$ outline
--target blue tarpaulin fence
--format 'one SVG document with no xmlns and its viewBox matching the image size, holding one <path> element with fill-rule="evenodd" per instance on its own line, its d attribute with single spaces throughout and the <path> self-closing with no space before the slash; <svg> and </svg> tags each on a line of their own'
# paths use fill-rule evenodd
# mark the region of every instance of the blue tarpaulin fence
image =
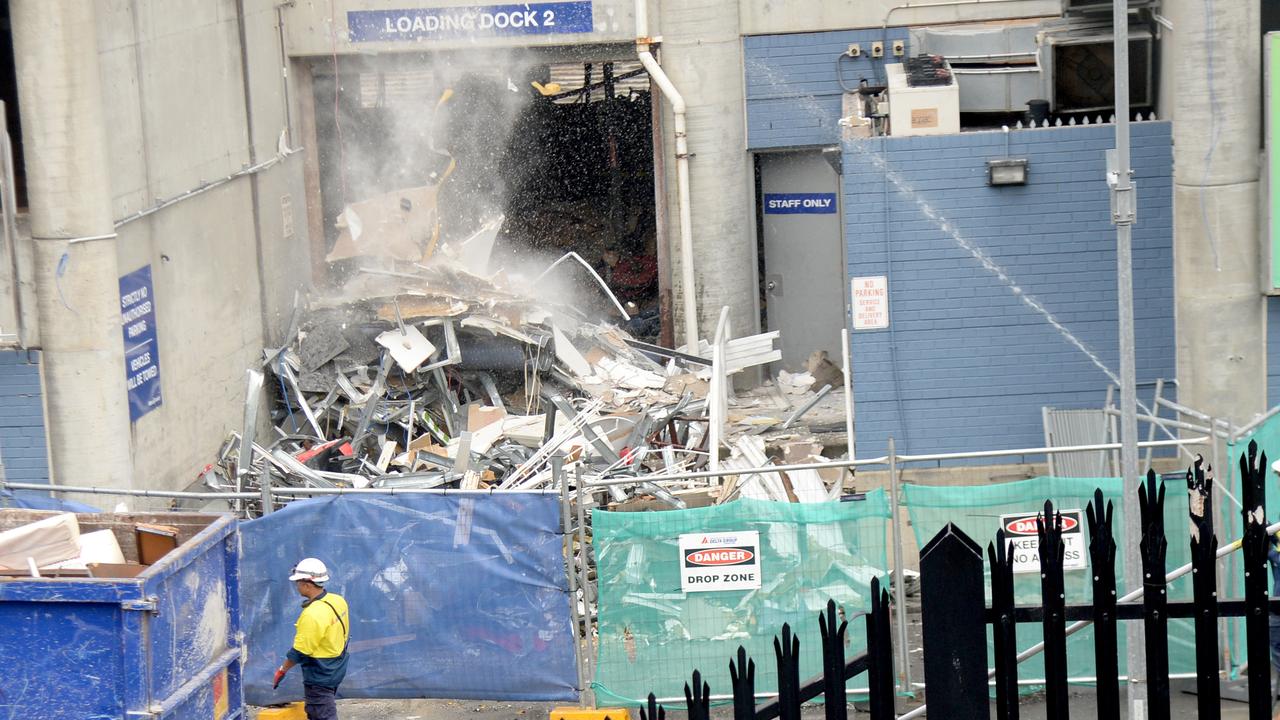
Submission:
<svg viewBox="0 0 1280 720">
<path fill-rule="evenodd" d="M 248 657 L 244 684 L 247 703 L 265 705 L 302 699 L 301 673 L 292 671 L 277 691 L 271 688 L 272 675 L 290 646 L 301 599 L 287 578 L 293 565 L 303 557 L 319 557 L 330 569 L 329 589 L 348 599 L 351 619 L 350 665 L 338 696 L 353 698 L 433 698 L 529 701 L 576 701 L 578 697 L 573 626 L 570 617 L 558 496 L 521 493 L 468 495 L 339 496 L 295 502 L 270 515 L 242 524 L 241 599 Z"/>
</svg>

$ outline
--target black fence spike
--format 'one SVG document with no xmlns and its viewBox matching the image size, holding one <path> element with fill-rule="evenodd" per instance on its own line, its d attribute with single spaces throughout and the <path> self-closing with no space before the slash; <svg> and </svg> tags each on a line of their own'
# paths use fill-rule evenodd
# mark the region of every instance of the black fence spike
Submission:
<svg viewBox="0 0 1280 720">
<path fill-rule="evenodd" d="M 755 714 L 754 681 L 755 669 L 754 662 L 748 656 L 745 647 L 739 645 L 736 662 L 731 659 L 729 666 L 734 702 L 734 720 L 754 720 Z"/>
<path fill-rule="evenodd" d="M 649 693 L 647 700 L 647 706 L 648 712 L 642 707 L 640 712 L 641 716 L 641 720 L 665 720 L 665 710 L 663 706 L 657 703 L 656 697 L 653 693 Z"/>
<path fill-rule="evenodd" d="M 1249 720 L 1268 720 L 1271 695 L 1268 592 L 1271 574 L 1268 565 L 1268 549 L 1275 540 L 1266 533 L 1266 477 L 1269 469 L 1265 452 L 1260 453 L 1256 441 L 1250 440 L 1247 452 L 1240 455 L 1240 474 L 1243 503 L 1242 512 L 1244 529 L 1242 543 L 1246 611 L 1245 618 L 1247 672 L 1249 696 Z"/>
<path fill-rule="evenodd" d="M 1068 675 L 1065 626 L 1065 586 L 1063 570 L 1065 548 L 1062 537 L 1063 525 L 1061 512 L 1055 512 L 1051 501 L 1045 501 L 1043 514 L 1039 516 L 1037 524 L 1042 598 L 1044 613 L 1042 621 L 1046 680 L 1046 716 L 1048 720 L 1067 720 L 1069 703 L 1067 679 Z"/>
<path fill-rule="evenodd" d="M 834 599 L 829 599 L 824 612 L 819 614 L 819 628 L 822 641 L 824 712 L 826 720 L 847 720 L 847 704 L 843 671 L 845 665 L 844 654 L 844 635 L 847 623 L 839 620 L 836 605 Z M 871 591 L 873 598 L 878 592 L 878 578 L 872 578 Z"/>
<path fill-rule="evenodd" d="M 688 720 L 710 720 L 710 687 L 702 678 L 700 671 L 695 669 L 692 674 L 692 686 L 687 682 L 684 687 Z"/>
<path fill-rule="evenodd" d="M 1004 529 L 997 530 L 995 543 L 988 545 L 988 558 L 990 565 L 993 648 L 996 673 L 996 720 L 1017 720 L 1019 716 L 1018 702 L 1016 621 L 1014 617 L 1014 605 L 1012 559 L 1008 551 L 1008 540 Z"/>
<path fill-rule="evenodd" d="M 778 676 L 778 704 L 780 720 L 800 720 L 800 711 L 799 638 L 793 634 L 789 623 L 783 623 L 781 638 L 775 636 L 774 642 Z"/>
<path fill-rule="evenodd" d="M 1170 712 L 1168 667 L 1166 565 L 1167 544 L 1164 531 L 1164 507 L 1165 489 L 1153 470 L 1148 470 L 1145 484 L 1139 486 L 1142 536 L 1140 541 L 1143 569 L 1143 613 L 1148 692 L 1148 720 L 1169 720 Z"/>
<path fill-rule="evenodd" d="M 1118 720 L 1121 716 L 1119 691 L 1118 633 L 1116 611 L 1117 602 L 1115 564 L 1117 548 L 1113 533 L 1113 504 L 1105 500 L 1101 489 L 1096 489 L 1092 501 L 1086 508 L 1089 531 L 1089 548 L 1094 610 L 1093 615 L 1095 650 L 1097 717 L 1101 720 Z"/>
<path fill-rule="evenodd" d="M 878 578 L 873 578 L 871 589 L 871 612 L 865 617 L 868 643 L 867 658 L 867 667 L 870 708 L 870 720 L 895 720 L 893 673 L 893 652 L 890 628 L 890 604 L 888 590 L 881 585 Z M 839 704 L 846 705 L 848 699 L 842 696 Z"/>
</svg>

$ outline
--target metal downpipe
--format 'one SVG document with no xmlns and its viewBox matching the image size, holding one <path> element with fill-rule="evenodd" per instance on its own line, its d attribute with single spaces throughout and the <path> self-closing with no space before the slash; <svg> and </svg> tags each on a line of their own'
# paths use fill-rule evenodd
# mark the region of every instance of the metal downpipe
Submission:
<svg viewBox="0 0 1280 720">
<path fill-rule="evenodd" d="M 680 239 L 681 277 L 686 351 L 696 355 L 698 346 L 697 309 L 693 263 L 692 227 L 685 100 L 652 54 L 650 48 L 651 40 L 648 36 L 647 0 L 636 0 L 635 7 L 637 55 L 642 65 L 671 105 L 674 130 Z"/>
</svg>

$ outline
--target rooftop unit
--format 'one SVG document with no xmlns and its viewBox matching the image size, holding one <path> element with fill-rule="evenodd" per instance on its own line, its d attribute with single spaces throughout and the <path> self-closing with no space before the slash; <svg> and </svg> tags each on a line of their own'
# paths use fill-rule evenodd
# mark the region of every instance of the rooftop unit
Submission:
<svg viewBox="0 0 1280 720">
<path fill-rule="evenodd" d="M 944 57 L 926 55 L 906 59 L 903 63 L 886 64 L 889 106 L 889 135 L 900 136 L 952 134 L 960 132 L 960 110 L 959 89 L 951 68 Z"/>
</svg>

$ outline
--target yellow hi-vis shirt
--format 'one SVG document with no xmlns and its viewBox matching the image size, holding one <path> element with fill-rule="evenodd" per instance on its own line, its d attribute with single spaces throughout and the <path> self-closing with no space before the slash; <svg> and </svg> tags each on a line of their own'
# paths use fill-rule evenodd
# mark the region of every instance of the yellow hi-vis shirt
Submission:
<svg viewBox="0 0 1280 720">
<path fill-rule="evenodd" d="M 350 626 L 347 602 L 341 596 L 326 592 L 305 603 L 297 621 L 294 644 L 286 656 L 302 668 L 304 684 L 336 689 L 345 677 L 348 661 L 347 646 Z"/>
<path fill-rule="evenodd" d="M 305 605 L 295 625 L 296 633 L 293 648 L 303 655 L 318 659 L 335 658 L 343 654 L 349 637 L 349 614 L 347 602 L 340 596 L 330 592 L 326 592 Z"/>
</svg>

